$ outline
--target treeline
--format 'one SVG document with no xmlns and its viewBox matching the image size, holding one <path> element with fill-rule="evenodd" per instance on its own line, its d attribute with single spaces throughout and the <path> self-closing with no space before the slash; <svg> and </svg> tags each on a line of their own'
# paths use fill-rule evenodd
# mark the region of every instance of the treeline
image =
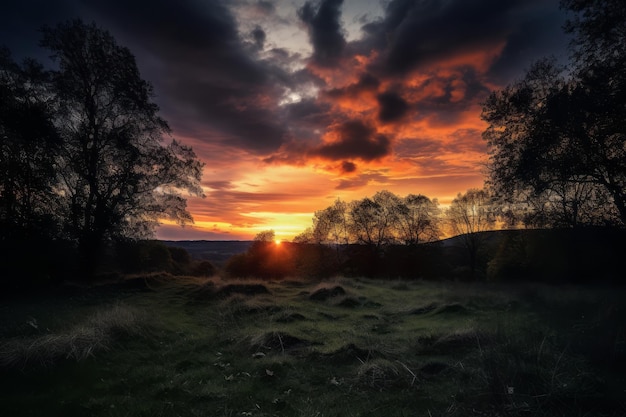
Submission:
<svg viewBox="0 0 626 417">
<path fill-rule="evenodd" d="M 460 253 L 453 255 L 464 259 L 461 263 L 469 268 L 469 274 L 474 275 L 483 237 L 480 232 L 493 229 L 498 216 L 497 201 L 486 190 L 470 189 L 464 194 L 458 194 L 447 210 L 442 210 L 437 200 L 420 194 L 412 194 L 402 197 L 386 190 L 379 191 L 374 196 L 348 202 L 338 199 L 330 206 L 314 213 L 311 226 L 295 238 L 292 244 L 274 245 L 272 232 L 263 232 L 256 237 L 254 243 L 247 253 L 234 257 L 226 266 L 226 273 L 233 276 L 250 276 L 282 278 L 297 275 L 326 277 L 339 274 L 361 276 L 441 277 L 450 271 L 442 265 L 447 262 L 436 244 L 444 235 L 460 235 Z"/>
<path fill-rule="evenodd" d="M 283 242 L 279 244 L 273 241 L 273 231 L 266 231 L 258 235 L 248 250 L 229 259 L 221 272 L 226 277 L 278 280 L 287 279 L 323 279 L 337 276 L 378 278 L 387 279 L 520 282 L 571 283 L 602 283 L 623 284 L 624 259 L 623 255 L 626 251 L 626 234 L 623 229 L 590 227 L 585 228 L 551 229 L 528 229 L 490 230 L 463 235 L 441 241 L 405 245 L 390 243 L 379 247 L 358 243 L 336 244 L 305 242 Z"/>
<path fill-rule="evenodd" d="M 163 141 L 170 133 L 167 122 L 158 115 L 158 108 L 154 102 L 152 86 L 141 78 L 133 56 L 128 49 L 119 45 L 109 33 L 95 25 L 77 20 L 42 29 L 41 45 L 53 56 L 54 70 L 32 59 L 17 64 L 7 48 L 0 48 L 0 260 L 6 273 L 0 273 L 5 280 L 56 279 L 71 277 L 83 280 L 91 279 L 113 248 L 140 239 L 151 238 L 159 219 L 168 218 L 179 223 L 191 221 L 182 192 L 201 195 L 200 181 L 202 166 L 191 149 L 174 140 Z"/>
<path fill-rule="evenodd" d="M 373 196 L 350 202 L 345 202 L 338 199 L 330 206 L 325 209 L 316 211 L 313 218 L 313 226 L 294 238 L 294 242 L 339 245 L 354 243 L 366 245 L 378 249 L 390 244 L 398 244 L 414 245 L 419 243 L 437 241 L 442 234 L 441 212 L 438 201 L 422 195 L 409 195 L 403 198 L 383 189 Z"/>
</svg>

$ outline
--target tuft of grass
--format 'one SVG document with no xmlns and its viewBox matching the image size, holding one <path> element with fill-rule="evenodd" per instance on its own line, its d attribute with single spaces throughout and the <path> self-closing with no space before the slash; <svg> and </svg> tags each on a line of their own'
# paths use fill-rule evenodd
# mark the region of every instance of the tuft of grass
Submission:
<svg viewBox="0 0 626 417">
<path fill-rule="evenodd" d="M 333 285 L 321 284 L 314 288 L 308 297 L 310 300 L 319 301 L 325 301 L 331 298 L 346 295 L 346 291 L 342 286 L 338 285 Z"/>
<path fill-rule="evenodd" d="M 5 342 L 0 345 L 0 367 L 17 367 L 35 363 L 47 366 L 65 359 L 80 361 L 92 356 L 99 351 L 108 350 L 115 341 L 122 337 L 141 333 L 144 327 L 145 320 L 136 309 L 122 304 L 117 304 L 109 308 L 97 312 L 86 320 L 66 331 L 24 338 L 14 338 Z"/>
<path fill-rule="evenodd" d="M 414 385 L 417 380 L 417 375 L 408 367 L 399 361 L 395 362 L 385 359 L 375 359 L 362 363 L 358 368 L 356 377 L 358 386 L 381 391 L 396 389 L 408 388 Z"/>
</svg>

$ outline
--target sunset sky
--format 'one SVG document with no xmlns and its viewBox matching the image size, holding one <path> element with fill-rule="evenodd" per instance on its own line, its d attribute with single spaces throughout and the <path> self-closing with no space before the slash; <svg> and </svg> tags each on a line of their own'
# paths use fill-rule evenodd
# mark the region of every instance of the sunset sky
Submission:
<svg viewBox="0 0 626 417">
<path fill-rule="evenodd" d="M 196 224 L 184 227 L 163 224 L 157 232 L 160 239 L 198 239 L 217 240 L 250 239 L 261 230 L 274 229 L 279 238 L 290 239 L 310 225 L 313 212 L 331 205 L 337 197 L 347 201 L 362 198 L 385 188 L 401 196 L 411 193 L 436 198 L 445 205 L 459 192 L 483 185 L 487 149 L 480 136 L 486 125 L 480 120 L 481 104 L 491 90 L 500 88 L 520 77 L 533 60 L 549 54 L 565 60 L 568 41 L 561 28 L 566 17 L 555 0 L 324 0 L 320 2 L 293 0 L 90 0 L 30 1 L 4 0 L 0 6 L 0 43 L 9 47 L 18 61 L 27 56 L 47 61 L 47 52 L 38 48 L 39 27 L 78 17 L 107 29 L 135 55 L 142 77 L 153 84 L 162 116 L 171 124 L 172 136 L 193 147 L 205 166 L 203 181 L 206 197 L 187 200 Z"/>
</svg>

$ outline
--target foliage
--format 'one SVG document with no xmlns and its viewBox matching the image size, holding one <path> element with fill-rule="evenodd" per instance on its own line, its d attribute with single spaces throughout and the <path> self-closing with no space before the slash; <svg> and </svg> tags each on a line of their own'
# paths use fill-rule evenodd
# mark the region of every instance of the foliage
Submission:
<svg viewBox="0 0 626 417">
<path fill-rule="evenodd" d="M 450 206 L 446 213 L 447 220 L 454 235 L 458 235 L 462 241 L 468 252 L 471 278 L 475 278 L 478 259 L 480 252 L 484 245 L 485 240 L 488 235 L 485 232 L 493 229 L 496 220 L 492 196 L 485 189 L 470 189 L 464 194 L 458 194 L 456 198 L 452 201 Z"/>
<path fill-rule="evenodd" d="M 39 237 L 50 237 L 55 235 L 56 223 L 49 209 L 55 200 L 53 189 L 55 182 L 55 160 L 59 154 L 60 140 L 58 133 L 53 124 L 53 107 L 48 97 L 47 83 L 50 77 L 37 62 L 28 59 L 21 66 L 12 61 L 9 50 L 2 48 L 0 53 L 0 227 L 2 231 L 0 238 L 9 240 Z"/>
<path fill-rule="evenodd" d="M 158 219 L 165 216 L 182 224 L 192 220 L 185 208 L 185 200 L 180 195 L 179 190 L 185 190 L 198 195 L 202 194 L 199 184 L 202 166 L 191 149 L 174 140 L 167 147 L 160 144 L 163 135 L 169 132 L 168 124 L 157 115 L 158 108 L 151 100 L 153 94 L 151 85 L 141 79 L 133 56 L 127 48 L 119 46 L 111 35 L 93 24 L 87 25 L 78 20 L 60 24 L 55 28 L 44 27 L 42 45 L 51 51 L 60 70 L 52 72 L 53 86 L 60 106 L 56 121 L 63 140 L 63 151 L 58 173 L 59 178 L 58 193 L 64 197 L 58 209 L 63 214 L 64 224 L 69 237 L 77 239 L 88 264 L 92 264 L 99 245 L 104 240 L 115 237 L 144 237 L 149 236 Z"/>
<path fill-rule="evenodd" d="M 485 103 L 482 116 L 489 126 L 483 135 L 490 148 L 490 176 L 492 186 L 510 201 L 524 204 L 531 214 L 522 220 L 532 225 L 567 226 L 610 224 L 626 225 L 626 127 L 623 116 L 626 106 L 626 23 L 626 9 L 622 2 L 609 0 L 580 1 L 576 0 L 563 0 L 561 6 L 575 13 L 566 26 L 566 31 L 573 34 L 571 67 L 566 71 L 550 59 L 543 59 L 533 65 L 524 78 L 500 91 L 493 92 Z"/>
<path fill-rule="evenodd" d="M 245 253 L 236 255 L 230 258 L 225 265 L 224 270 L 228 276 L 248 278 L 253 276 L 264 279 L 280 279 L 295 275 L 295 261 L 294 246 L 287 242 L 280 243 L 275 240 L 275 232 L 272 230 L 266 230 L 257 234 L 252 244 Z"/>
<path fill-rule="evenodd" d="M 42 28 L 42 46 L 50 51 L 57 66 L 55 70 L 46 70 L 33 60 L 27 60 L 22 67 L 12 62 L 7 51 L 3 50 L 0 57 L 0 86 L 1 92 L 0 133 L 3 137 L 0 155 L 0 168 L 4 174 L 0 186 L 0 221 L 16 229 L 19 236 L 32 229 L 49 231 L 52 238 L 72 241 L 77 244 L 82 276 L 89 277 L 99 262 L 98 258 L 109 241 L 151 237 L 160 218 L 167 218 L 181 224 L 192 221 L 183 192 L 202 196 L 200 181 L 202 166 L 192 149 L 174 140 L 164 144 L 162 138 L 170 133 L 168 125 L 159 115 L 151 84 L 141 78 L 133 56 L 128 49 L 117 44 L 111 34 L 95 25 L 76 20 Z M 7 227 L 2 234 L 3 239 L 10 238 Z"/>
<path fill-rule="evenodd" d="M 388 245 L 397 244 L 414 245 L 439 239 L 442 234 L 440 223 L 440 214 L 439 205 L 436 199 L 432 200 L 425 196 L 410 194 L 403 198 L 396 195 L 386 190 L 378 191 L 372 198 L 368 197 L 347 203 L 337 199 L 332 206 L 315 212 L 312 227 L 294 239 L 295 242 L 324 244 L 337 246 L 355 243 L 374 247 L 379 250 Z"/>
<path fill-rule="evenodd" d="M 272 243 L 275 241 L 275 234 L 274 230 L 266 230 L 258 233 L 254 238 L 254 240 L 255 244 L 259 244 Z"/>
</svg>

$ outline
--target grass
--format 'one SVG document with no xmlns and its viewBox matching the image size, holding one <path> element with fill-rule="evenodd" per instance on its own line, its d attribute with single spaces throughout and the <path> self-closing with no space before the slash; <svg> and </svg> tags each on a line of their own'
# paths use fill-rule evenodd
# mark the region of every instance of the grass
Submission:
<svg viewBox="0 0 626 417">
<path fill-rule="evenodd" d="M 78 291 L 52 297 L 6 303 L 0 309 L 0 415 L 105 416 L 457 416 L 615 416 L 626 415 L 626 308 L 623 288 L 522 285 L 513 286 L 336 279 L 325 283 L 203 280 L 165 277 L 150 279 L 150 286 Z"/>
</svg>

